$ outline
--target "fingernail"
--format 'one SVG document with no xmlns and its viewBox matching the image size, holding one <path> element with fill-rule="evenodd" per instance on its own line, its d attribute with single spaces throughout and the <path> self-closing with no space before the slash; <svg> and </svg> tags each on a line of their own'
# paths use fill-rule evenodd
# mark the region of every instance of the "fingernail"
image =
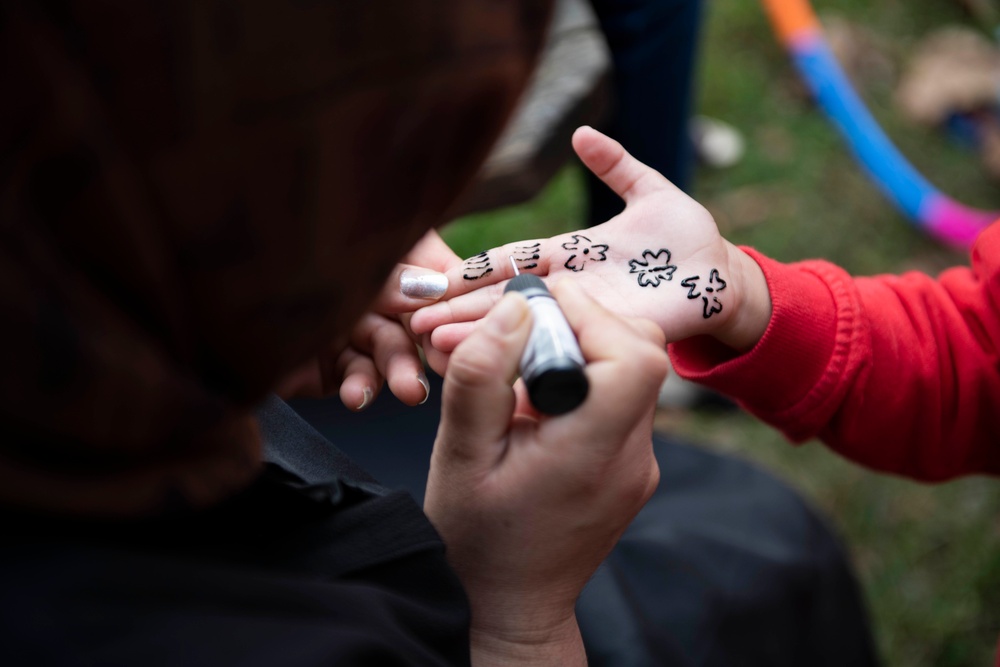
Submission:
<svg viewBox="0 0 1000 667">
<path fill-rule="evenodd" d="M 400 289 L 402 294 L 407 297 L 425 299 L 438 299 L 446 294 L 448 287 L 448 278 L 443 274 L 427 270 L 415 269 L 405 269 L 400 276 Z"/>
<path fill-rule="evenodd" d="M 419 406 L 425 403 L 428 399 L 430 390 L 429 383 L 425 374 L 422 372 L 417 375 L 418 382 L 423 386 L 425 393 L 425 397 L 419 402 Z"/>
<path fill-rule="evenodd" d="M 520 294 L 512 292 L 503 296 L 486 317 L 485 322 L 500 333 L 510 333 L 518 327 L 528 314 L 526 299 Z"/>
<path fill-rule="evenodd" d="M 363 400 L 356 410 L 359 411 L 364 410 L 368 406 L 371 401 L 373 393 L 372 389 L 366 386 L 363 390 Z"/>
</svg>

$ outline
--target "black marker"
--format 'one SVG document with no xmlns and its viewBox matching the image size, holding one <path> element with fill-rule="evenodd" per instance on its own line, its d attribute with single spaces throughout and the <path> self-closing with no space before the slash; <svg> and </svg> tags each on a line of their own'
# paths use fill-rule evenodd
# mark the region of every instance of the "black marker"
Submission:
<svg viewBox="0 0 1000 667">
<path fill-rule="evenodd" d="M 551 415 L 557 415 L 573 410 L 583 402 L 588 393 L 589 383 L 583 370 L 585 363 L 577 341 L 561 310 L 541 279 L 531 274 L 520 274 L 513 257 L 510 257 L 515 275 L 503 292 L 518 291 L 526 297 L 533 316 L 532 330 L 520 364 L 521 375 L 526 385 L 531 403 L 540 412 Z"/>
</svg>

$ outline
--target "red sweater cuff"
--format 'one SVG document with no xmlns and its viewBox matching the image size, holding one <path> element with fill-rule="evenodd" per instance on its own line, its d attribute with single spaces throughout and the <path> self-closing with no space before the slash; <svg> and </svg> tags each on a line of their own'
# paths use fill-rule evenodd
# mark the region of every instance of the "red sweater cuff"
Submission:
<svg viewBox="0 0 1000 667">
<path fill-rule="evenodd" d="M 772 299 L 772 316 L 764 335 L 755 347 L 741 355 L 708 336 L 699 336 L 672 344 L 669 348 L 674 368 L 680 376 L 700 383 L 733 398 L 755 415 L 780 427 L 795 441 L 813 436 L 829 415 L 823 415 L 824 390 L 833 386 L 847 357 L 846 345 L 857 322 L 857 302 L 846 273 L 832 264 L 818 260 L 785 265 L 748 248 L 741 248 L 762 267 Z"/>
</svg>

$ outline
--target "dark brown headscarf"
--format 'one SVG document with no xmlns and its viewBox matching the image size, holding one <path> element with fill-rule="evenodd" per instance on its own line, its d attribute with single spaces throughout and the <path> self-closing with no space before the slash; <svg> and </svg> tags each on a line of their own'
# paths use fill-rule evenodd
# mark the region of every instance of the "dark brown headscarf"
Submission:
<svg viewBox="0 0 1000 667">
<path fill-rule="evenodd" d="M 542 38 L 549 3 L 529 0 L 246 0 L 116 0 L 88 1 L 0 1 L 0 476 L 0 504 L 61 513 L 115 516 L 210 504 L 246 484 L 259 469 L 259 446 L 250 410 L 280 378 L 350 326 L 366 306 L 393 264 L 443 212 L 477 169 L 524 85 Z"/>
</svg>

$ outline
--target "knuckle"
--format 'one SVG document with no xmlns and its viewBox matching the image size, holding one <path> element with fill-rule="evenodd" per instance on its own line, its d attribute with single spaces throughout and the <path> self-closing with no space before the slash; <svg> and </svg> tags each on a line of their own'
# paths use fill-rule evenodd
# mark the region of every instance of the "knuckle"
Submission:
<svg viewBox="0 0 1000 667">
<path fill-rule="evenodd" d="M 479 344 L 479 340 L 474 340 L 470 338 L 453 352 L 448 365 L 447 375 L 458 385 L 464 387 L 480 386 L 487 383 L 497 375 L 498 369 L 489 345 Z"/>
<path fill-rule="evenodd" d="M 663 347 L 650 344 L 648 347 L 649 351 L 647 362 L 647 366 L 651 374 L 655 377 L 664 377 L 669 371 L 670 366 L 668 354 Z"/>
<path fill-rule="evenodd" d="M 380 323 L 373 331 L 371 338 L 372 345 L 377 349 L 398 347 L 409 342 L 409 338 L 406 335 L 401 325 L 388 321 Z"/>
<path fill-rule="evenodd" d="M 640 377 L 646 377 L 651 379 L 662 378 L 669 370 L 669 361 L 665 348 L 644 340 L 640 340 L 634 342 L 626 348 L 629 352 L 625 360 L 630 372 Z"/>
<path fill-rule="evenodd" d="M 478 304 L 479 308 L 475 314 L 481 314 L 481 311 L 484 310 L 484 305 L 486 311 L 504 296 L 505 285 L 497 283 L 483 288 L 484 293 L 482 302 Z"/>
<path fill-rule="evenodd" d="M 636 484 L 638 492 L 637 491 L 636 500 L 640 506 L 644 505 L 652 496 L 658 485 L 660 477 L 660 471 L 659 466 L 653 451 L 653 446 L 652 439 L 648 438 L 643 449 L 644 455 L 643 465 Z"/>
<path fill-rule="evenodd" d="M 630 508 L 633 512 L 637 512 L 647 503 L 654 493 L 659 481 L 659 468 L 655 458 L 652 453 L 650 442 L 648 453 L 644 455 L 643 460 L 635 463 L 636 467 L 627 484 L 623 484 L 619 489 L 616 500 L 623 507 Z"/>
<path fill-rule="evenodd" d="M 384 318 L 372 312 L 366 312 L 361 317 L 353 329 L 351 335 L 351 341 L 358 349 L 371 351 L 375 344 L 375 339 L 381 327 L 382 322 Z"/>
<path fill-rule="evenodd" d="M 665 347 L 666 343 L 666 338 L 661 327 L 650 319 L 643 317 L 631 317 L 627 320 L 638 336 L 660 347 Z"/>
<path fill-rule="evenodd" d="M 513 276 L 513 270 L 510 259 L 514 260 L 519 271 L 528 272 L 537 266 L 541 257 L 541 252 L 543 241 L 539 239 L 528 239 L 504 245 L 499 249 L 506 264 L 504 274 Z"/>
<path fill-rule="evenodd" d="M 666 343 L 666 337 L 661 327 L 652 321 L 647 319 L 642 320 L 645 335 L 646 335 L 650 343 L 654 344 L 657 348 L 661 350 L 665 349 Z"/>
<path fill-rule="evenodd" d="M 656 457 L 652 455 L 650 456 L 651 462 L 647 483 L 648 487 L 643 502 L 647 502 L 655 492 L 659 484 L 661 477 L 661 471 Z"/>
</svg>

